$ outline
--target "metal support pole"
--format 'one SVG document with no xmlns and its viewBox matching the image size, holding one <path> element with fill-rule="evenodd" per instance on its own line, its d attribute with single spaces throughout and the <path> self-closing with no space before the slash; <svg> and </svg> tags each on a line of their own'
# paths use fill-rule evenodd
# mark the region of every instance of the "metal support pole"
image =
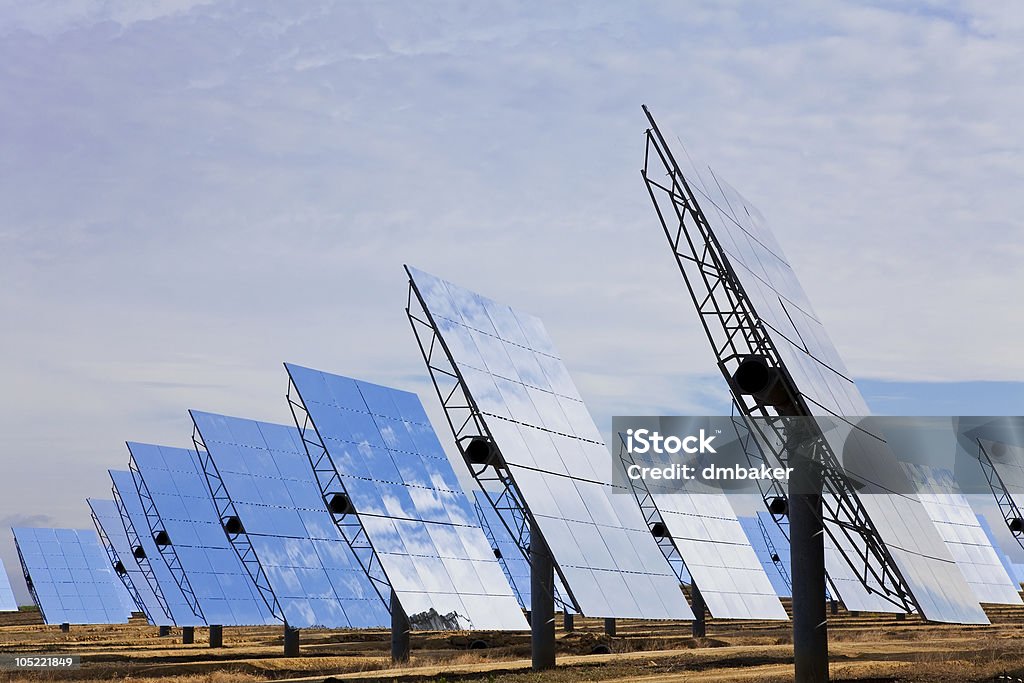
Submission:
<svg viewBox="0 0 1024 683">
<path fill-rule="evenodd" d="M 69 632 L 70 630 L 70 624 L 68 623 L 64 623 L 60 624 L 60 630 L 65 633 Z"/>
<path fill-rule="evenodd" d="M 906 613 L 896 613 L 896 620 L 899 621 L 904 621 L 906 618 Z"/>
<path fill-rule="evenodd" d="M 209 628 L 209 648 L 219 648 L 223 647 L 223 625 L 211 625 Z"/>
<path fill-rule="evenodd" d="M 813 444 L 801 444 L 790 451 L 789 465 L 793 468 L 790 479 L 789 518 L 791 545 L 794 663 L 796 683 L 824 683 L 829 680 L 827 624 L 825 600 L 826 584 L 824 545 L 824 531 L 822 521 L 822 478 L 819 466 L 812 458 Z"/>
<path fill-rule="evenodd" d="M 190 626 L 183 626 L 182 629 L 182 644 L 194 644 L 194 627 Z"/>
<path fill-rule="evenodd" d="M 567 633 L 574 632 L 574 617 L 573 613 L 569 612 L 565 612 L 563 616 L 563 630 Z"/>
<path fill-rule="evenodd" d="M 391 616 L 392 620 L 391 631 L 391 657 L 393 663 L 404 663 L 409 661 L 410 655 L 410 637 L 411 625 L 406 613 L 394 591 L 392 589 L 390 600 Z"/>
<path fill-rule="evenodd" d="M 171 627 L 166 625 L 159 627 L 159 636 L 162 637 L 171 636 Z"/>
<path fill-rule="evenodd" d="M 545 670 L 554 668 L 555 664 L 554 584 L 554 570 L 553 561 L 539 528 L 535 522 L 531 522 L 530 533 L 531 585 L 531 608 L 530 613 L 532 660 L 532 670 Z"/>
<path fill-rule="evenodd" d="M 691 587 L 691 598 L 692 608 L 695 618 L 692 625 L 692 636 L 695 638 L 704 638 L 706 635 L 706 604 L 700 591 L 696 584 L 692 582 Z"/>
<path fill-rule="evenodd" d="M 606 635 L 613 637 L 616 635 L 616 622 L 615 618 L 606 618 L 604 621 L 604 630 Z"/>
<path fill-rule="evenodd" d="M 289 657 L 295 657 L 299 656 L 299 652 L 300 638 L 299 629 L 284 625 L 284 656 Z"/>
<path fill-rule="evenodd" d="M 838 601 L 834 599 L 830 601 L 830 612 L 832 616 L 838 615 Z"/>
</svg>

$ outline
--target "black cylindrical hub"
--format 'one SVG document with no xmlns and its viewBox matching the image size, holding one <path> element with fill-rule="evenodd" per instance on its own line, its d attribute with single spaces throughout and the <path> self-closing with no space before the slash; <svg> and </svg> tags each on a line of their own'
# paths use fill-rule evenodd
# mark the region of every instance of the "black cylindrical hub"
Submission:
<svg viewBox="0 0 1024 683">
<path fill-rule="evenodd" d="M 1010 519 L 1007 523 L 1008 527 L 1013 534 L 1020 534 L 1024 529 L 1024 519 L 1017 517 Z"/>
<path fill-rule="evenodd" d="M 230 516 L 223 520 L 223 525 L 226 532 L 231 535 L 244 534 L 245 530 L 241 520 L 236 516 Z"/>
<path fill-rule="evenodd" d="M 211 625 L 209 628 L 209 647 L 214 648 L 219 648 L 223 647 L 223 626 L 219 625 Z"/>
<path fill-rule="evenodd" d="M 531 588 L 531 607 L 530 614 L 532 661 L 532 670 L 545 670 L 555 668 L 554 584 L 554 567 L 552 558 L 537 524 L 531 521 L 530 534 Z"/>
<path fill-rule="evenodd" d="M 789 387 L 784 374 L 780 368 L 770 366 L 765 358 L 761 356 L 749 356 L 740 362 L 732 377 L 734 384 L 740 393 L 746 395 L 752 395 L 759 403 L 777 408 L 780 413 L 786 415 L 793 415 L 797 413 L 794 398 L 797 393 Z"/>
<path fill-rule="evenodd" d="M 190 626 L 183 626 L 182 629 L 182 644 L 194 644 L 194 627 Z"/>
<path fill-rule="evenodd" d="M 133 556 L 137 559 L 146 559 L 146 552 L 142 546 L 136 546 L 133 550 Z"/>
<path fill-rule="evenodd" d="M 165 530 L 160 530 L 154 534 L 154 541 L 156 545 L 161 547 L 171 545 L 171 541 L 168 534 Z"/>
<path fill-rule="evenodd" d="M 354 512 L 354 508 L 349 497 L 346 493 L 329 494 L 328 503 L 328 507 L 331 512 L 336 515 L 345 515 Z"/>
<path fill-rule="evenodd" d="M 788 502 L 786 498 L 780 497 L 774 497 L 769 499 L 767 504 L 768 510 L 774 517 L 780 517 L 788 514 Z"/>
<path fill-rule="evenodd" d="M 650 529 L 652 535 L 656 538 L 663 538 L 668 535 L 668 531 L 666 526 L 662 521 L 658 521 L 651 524 Z"/>
<path fill-rule="evenodd" d="M 392 591 L 390 599 L 391 617 L 391 657 L 393 663 L 404 663 L 409 661 L 410 656 L 411 642 L 410 638 L 411 626 L 409 619 L 396 594 Z"/>
</svg>

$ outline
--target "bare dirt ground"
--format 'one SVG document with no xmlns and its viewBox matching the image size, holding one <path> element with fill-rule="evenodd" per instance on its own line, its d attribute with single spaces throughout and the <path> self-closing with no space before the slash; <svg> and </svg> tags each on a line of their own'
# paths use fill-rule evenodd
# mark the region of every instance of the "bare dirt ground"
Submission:
<svg viewBox="0 0 1024 683">
<path fill-rule="evenodd" d="M 157 629 L 140 622 L 121 626 L 73 626 L 68 634 L 38 623 L 37 614 L 0 614 L 0 653 L 77 654 L 83 659 L 81 669 L 56 672 L 0 671 L 0 681 L 74 681 L 84 683 L 117 680 L 187 683 L 255 683 L 261 681 L 492 681 L 499 683 L 602 681 L 659 683 L 670 681 L 787 681 L 792 679 L 792 649 L 789 623 L 709 620 L 707 639 L 691 639 L 689 623 L 619 621 L 616 638 L 603 635 L 603 621 L 577 618 L 575 632 L 564 633 L 558 617 L 558 669 L 540 674 L 530 672 L 528 633 L 414 633 L 410 663 L 398 669 L 389 662 L 389 634 L 385 631 L 301 631 L 301 657 L 283 658 L 280 628 L 224 628 L 224 648 L 209 649 L 206 629 L 196 629 L 196 644 L 182 646 L 180 629 L 174 629 L 171 636 L 159 638 Z M 880 683 L 884 681 L 1024 681 L 1024 607 L 988 606 L 991 626 L 971 627 L 924 623 L 912 616 L 901 622 L 892 615 L 854 615 L 841 611 L 829 621 L 832 680 Z M 597 645 L 608 645 L 612 654 L 591 654 Z M 485 650 L 468 648 L 477 639 L 487 643 Z"/>
</svg>

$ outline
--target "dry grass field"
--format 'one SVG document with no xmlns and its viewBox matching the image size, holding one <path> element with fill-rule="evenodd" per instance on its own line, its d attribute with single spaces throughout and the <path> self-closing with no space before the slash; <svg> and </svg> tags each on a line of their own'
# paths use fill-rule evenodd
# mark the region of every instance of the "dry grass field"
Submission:
<svg viewBox="0 0 1024 683">
<path fill-rule="evenodd" d="M 74 681 L 82 683 L 117 680 L 187 683 L 253 683 L 264 681 L 419 681 L 425 680 L 564 683 L 580 681 L 791 681 L 791 641 L 788 623 L 708 620 L 708 637 L 697 641 L 689 636 L 690 624 L 620 621 L 616 638 L 605 637 L 600 620 L 577 619 L 574 633 L 558 632 L 559 667 L 554 671 L 536 675 L 530 671 L 528 634 L 416 633 L 412 639 L 413 653 L 408 666 L 396 669 L 390 666 L 388 632 L 303 631 L 301 657 L 283 658 L 280 628 L 224 628 L 224 648 L 209 649 L 205 629 L 196 629 L 196 643 L 185 647 L 176 628 L 169 637 L 159 637 L 157 629 L 138 622 L 121 626 L 74 626 L 69 633 L 38 624 L 37 614 L 0 614 L 0 653 L 81 654 L 82 667 L 57 673 L 0 671 L 0 681 Z M 889 615 L 853 615 L 842 611 L 830 620 L 832 675 L 836 681 L 1013 681 L 1024 676 L 1024 608 L 993 606 L 988 609 L 993 625 L 978 627 L 926 624 L 911 616 L 902 622 Z M 612 654 L 590 654 L 600 644 L 608 645 Z M 485 640 L 486 649 L 469 649 L 473 640 Z"/>
</svg>

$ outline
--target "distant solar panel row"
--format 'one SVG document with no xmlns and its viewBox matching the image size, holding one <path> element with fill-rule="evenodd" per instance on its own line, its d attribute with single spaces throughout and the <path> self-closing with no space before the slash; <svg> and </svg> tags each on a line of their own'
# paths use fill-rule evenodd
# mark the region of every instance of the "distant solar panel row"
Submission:
<svg viewBox="0 0 1024 683">
<path fill-rule="evenodd" d="M 90 530 L 35 528 L 15 527 L 13 531 L 17 548 L 26 576 L 26 581 L 47 624 L 103 624 L 126 623 L 135 607 L 130 595 L 114 573 L 94 531 Z"/>
</svg>

